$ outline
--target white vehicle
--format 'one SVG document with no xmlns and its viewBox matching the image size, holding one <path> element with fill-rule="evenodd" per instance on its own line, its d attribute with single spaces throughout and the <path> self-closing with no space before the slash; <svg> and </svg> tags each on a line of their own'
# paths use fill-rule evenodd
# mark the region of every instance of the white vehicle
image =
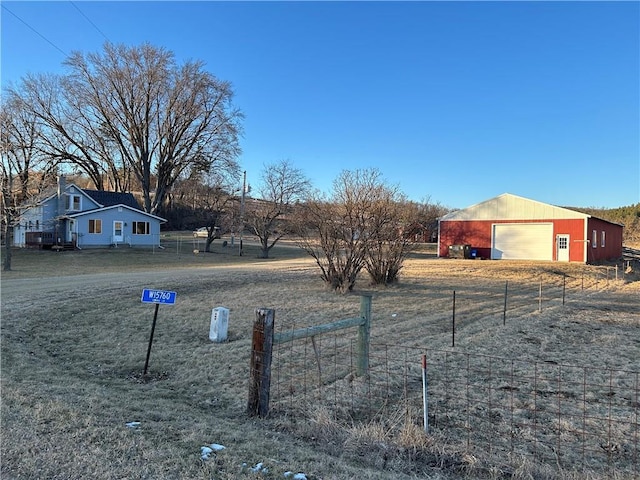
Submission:
<svg viewBox="0 0 640 480">
<path fill-rule="evenodd" d="M 208 236 L 208 228 L 206 227 L 201 227 L 193 231 L 193 235 L 194 237 L 198 237 L 207 238 Z M 220 228 L 218 227 L 214 227 L 214 239 L 219 238 L 220 238 L 220 232 L 219 234 Z"/>
</svg>

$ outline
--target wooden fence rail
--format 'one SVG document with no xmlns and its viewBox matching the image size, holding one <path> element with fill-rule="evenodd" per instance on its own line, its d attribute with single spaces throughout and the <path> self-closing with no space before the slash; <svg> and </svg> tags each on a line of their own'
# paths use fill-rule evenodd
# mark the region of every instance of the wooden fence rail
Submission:
<svg viewBox="0 0 640 480">
<path fill-rule="evenodd" d="M 273 345 L 291 342 L 298 339 L 307 338 L 352 327 L 358 327 L 356 376 L 364 376 L 369 368 L 369 351 L 371 323 L 371 295 L 361 295 L 360 310 L 359 317 L 338 320 L 330 323 L 284 332 L 274 333 L 274 327 L 275 311 L 271 309 L 256 309 L 256 318 L 254 322 L 250 374 L 249 396 L 247 413 L 252 416 L 266 417 L 269 411 L 269 393 L 271 381 L 271 368 L 273 349 Z"/>
</svg>

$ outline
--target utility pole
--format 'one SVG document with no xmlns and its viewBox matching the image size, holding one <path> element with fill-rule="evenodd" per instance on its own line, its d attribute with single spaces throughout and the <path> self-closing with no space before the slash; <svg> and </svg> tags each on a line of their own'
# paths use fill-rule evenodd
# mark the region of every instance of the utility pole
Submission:
<svg viewBox="0 0 640 480">
<path fill-rule="evenodd" d="M 240 229 L 239 236 L 240 234 L 239 243 L 239 255 L 242 256 L 243 254 L 243 241 L 244 219 L 245 202 L 246 184 L 246 169 L 243 173 L 243 183 L 241 199 L 240 218 Z"/>
</svg>

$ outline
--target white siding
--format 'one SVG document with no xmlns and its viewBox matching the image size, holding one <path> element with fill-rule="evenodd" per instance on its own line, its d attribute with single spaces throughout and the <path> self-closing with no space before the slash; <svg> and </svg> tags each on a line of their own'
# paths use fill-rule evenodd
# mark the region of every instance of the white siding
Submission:
<svg viewBox="0 0 640 480">
<path fill-rule="evenodd" d="M 530 224 L 517 223 L 513 224 L 494 224 L 492 230 L 492 243 L 491 258 L 496 259 L 529 260 L 553 260 L 553 224 L 549 223 L 540 223 Z"/>
</svg>

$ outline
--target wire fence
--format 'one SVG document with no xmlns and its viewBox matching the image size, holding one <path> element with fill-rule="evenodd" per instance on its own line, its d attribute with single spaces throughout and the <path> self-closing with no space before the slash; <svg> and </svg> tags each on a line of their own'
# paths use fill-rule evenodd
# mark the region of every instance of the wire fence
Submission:
<svg viewBox="0 0 640 480">
<path fill-rule="evenodd" d="M 357 376 L 357 350 L 355 334 L 343 333 L 313 336 L 279 344 L 273 351 L 271 394 L 272 412 L 300 411 L 300 405 L 323 406 L 336 421 L 346 424 L 380 422 L 393 429 L 408 423 L 423 426 L 442 443 L 467 454 L 493 458 L 502 464 L 511 462 L 517 457 L 552 466 L 559 470 L 568 469 L 623 478 L 640 478 L 640 372 L 566 364 L 556 361 L 535 361 L 442 349 L 419 348 L 389 343 L 372 343 L 369 348 L 369 367 L 366 375 Z M 616 279 L 612 270 L 600 269 L 587 278 L 561 277 L 549 282 L 531 282 L 516 286 L 502 297 L 497 288 L 490 300 L 493 317 L 500 315 L 495 306 L 505 300 L 505 308 L 499 313 L 513 315 L 515 310 L 539 301 L 539 308 L 564 303 L 568 284 L 574 294 L 585 288 L 593 291 Z M 468 301 L 458 314 L 469 319 L 475 309 Z M 423 381 L 422 355 L 426 357 L 426 386 Z M 423 425 L 426 405 L 428 425 Z"/>
<path fill-rule="evenodd" d="M 355 375 L 355 343 L 335 335 L 326 335 L 284 344 L 274 352 L 272 395 L 272 410 L 297 410 L 301 404 L 321 405 L 328 409 L 337 421 L 346 423 L 380 421 L 393 417 L 397 426 L 408 422 L 422 424 L 424 417 L 424 395 L 427 391 L 428 432 L 471 454 L 494 455 L 507 459 L 514 454 L 563 468 L 581 468 L 586 471 L 614 472 L 640 478 L 640 372 L 559 364 L 554 362 L 534 362 L 444 350 L 425 350 L 387 344 L 371 344 L 369 373 L 361 378 Z M 422 381 L 422 355 L 427 355 L 426 386 Z"/>
</svg>

